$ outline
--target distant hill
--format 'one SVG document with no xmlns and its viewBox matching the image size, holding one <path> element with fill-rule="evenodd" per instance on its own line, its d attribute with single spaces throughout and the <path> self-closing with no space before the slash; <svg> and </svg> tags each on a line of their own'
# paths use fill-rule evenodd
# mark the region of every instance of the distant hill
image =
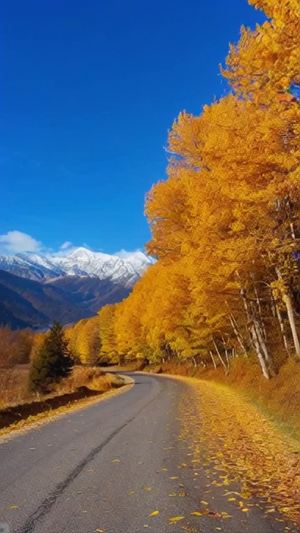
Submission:
<svg viewBox="0 0 300 533">
<path fill-rule="evenodd" d="M 7 324 L 13 329 L 17 328 L 30 327 L 36 329 L 45 329 L 55 320 L 59 320 L 63 324 L 71 323 L 85 317 L 92 316 L 103 306 L 109 303 L 116 303 L 127 297 L 133 286 L 145 269 L 152 261 L 140 252 L 126 256 L 126 259 L 116 256 L 94 253 L 82 247 L 65 256 L 60 255 L 47 257 L 35 254 L 21 254 L 14 256 L 0 257 L 0 324 Z"/>
</svg>

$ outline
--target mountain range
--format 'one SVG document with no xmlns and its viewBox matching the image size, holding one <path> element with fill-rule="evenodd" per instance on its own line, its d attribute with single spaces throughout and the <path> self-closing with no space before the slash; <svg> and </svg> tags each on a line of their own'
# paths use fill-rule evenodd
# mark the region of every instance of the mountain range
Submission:
<svg viewBox="0 0 300 533">
<path fill-rule="evenodd" d="M 136 282 L 141 276 L 145 270 L 153 261 L 142 252 L 125 253 L 118 255 L 111 255 L 92 251 L 81 246 L 65 254 L 47 254 L 23 253 L 12 256 L 0 256 L 0 324 L 8 325 L 12 328 L 19 328 L 28 327 L 36 329 L 45 329 L 55 320 L 59 320 L 63 324 L 71 323 L 85 317 L 92 316 L 105 304 L 119 302 L 127 296 Z"/>
</svg>

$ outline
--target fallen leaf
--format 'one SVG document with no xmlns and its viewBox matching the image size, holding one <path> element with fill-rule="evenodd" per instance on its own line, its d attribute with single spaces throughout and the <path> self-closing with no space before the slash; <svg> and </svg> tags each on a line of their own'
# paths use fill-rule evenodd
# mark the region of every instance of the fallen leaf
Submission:
<svg viewBox="0 0 300 533">
<path fill-rule="evenodd" d="M 184 519 L 186 517 L 182 516 L 175 516 L 170 518 L 169 517 L 169 522 L 173 524 L 174 523 L 176 523 Z"/>
<path fill-rule="evenodd" d="M 148 517 L 154 517 L 158 515 L 159 515 L 159 511 L 157 510 L 155 511 L 154 511 L 148 515 L 150 516 Z"/>
</svg>

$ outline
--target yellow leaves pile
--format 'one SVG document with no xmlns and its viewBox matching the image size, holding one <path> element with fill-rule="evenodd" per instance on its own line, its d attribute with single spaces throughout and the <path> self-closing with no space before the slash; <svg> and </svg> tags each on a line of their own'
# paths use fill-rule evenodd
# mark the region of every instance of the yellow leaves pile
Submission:
<svg viewBox="0 0 300 533">
<path fill-rule="evenodd" d="M 191 394 L 187 394 L 181 409 L 181 417 L 183 429 L 182 437 L 188 441 L 195 457 L 204 456 L 208 474 L 214 469 L 217 475 L 212 484 L 221 487 L 238 481 L 242 487 L 241 492 L 225 490 L 223 495 L 244 513 L 249 513 L 249 505 L 244 502 L 254 496 L 262 502 L 266 514 L 280 512 L 296 522 L 300 522 L 300 449 L 298 444 L 293 441 L 289 441 L 250 403 L 241 398 L 238 394 L 222 386 L 190 379 Z"/>
</svg>

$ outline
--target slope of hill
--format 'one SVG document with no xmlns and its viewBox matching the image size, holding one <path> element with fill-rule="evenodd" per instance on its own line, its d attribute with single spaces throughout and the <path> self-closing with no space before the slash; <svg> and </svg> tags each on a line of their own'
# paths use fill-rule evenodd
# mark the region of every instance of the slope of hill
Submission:
<svg viewBox="0 0 300 533">
<path fill-rule="evenodd" d="M 0 270 L 0 298 L 1 302 L 0 315 L 0 323 L 8 325 L 13 328 L 20 327 L 47 328 L 55 318 L 64 323 L 71 321 L 76 320 L 81 311 L 80 307 L 73 302 L 64 291 L 50 285 L 45 285 L 35 281 L 22 278 Z"/>
<path fill-rule="evenodd" d="M 98 278 L 70 276 L 51 281 L 51 286 L 56 287 L 68 294 L 71 301 L 75 304 L 79 304 L 86 312 L 85 316 L 90 316 L 95 314 L 100 308 L 108 303 L 116 303 L 127 297 L 130 292 L 130 287 L 126 287 L 119 283 L 114 282 L 110 279 L 102 280 Z"/>
</svg>

